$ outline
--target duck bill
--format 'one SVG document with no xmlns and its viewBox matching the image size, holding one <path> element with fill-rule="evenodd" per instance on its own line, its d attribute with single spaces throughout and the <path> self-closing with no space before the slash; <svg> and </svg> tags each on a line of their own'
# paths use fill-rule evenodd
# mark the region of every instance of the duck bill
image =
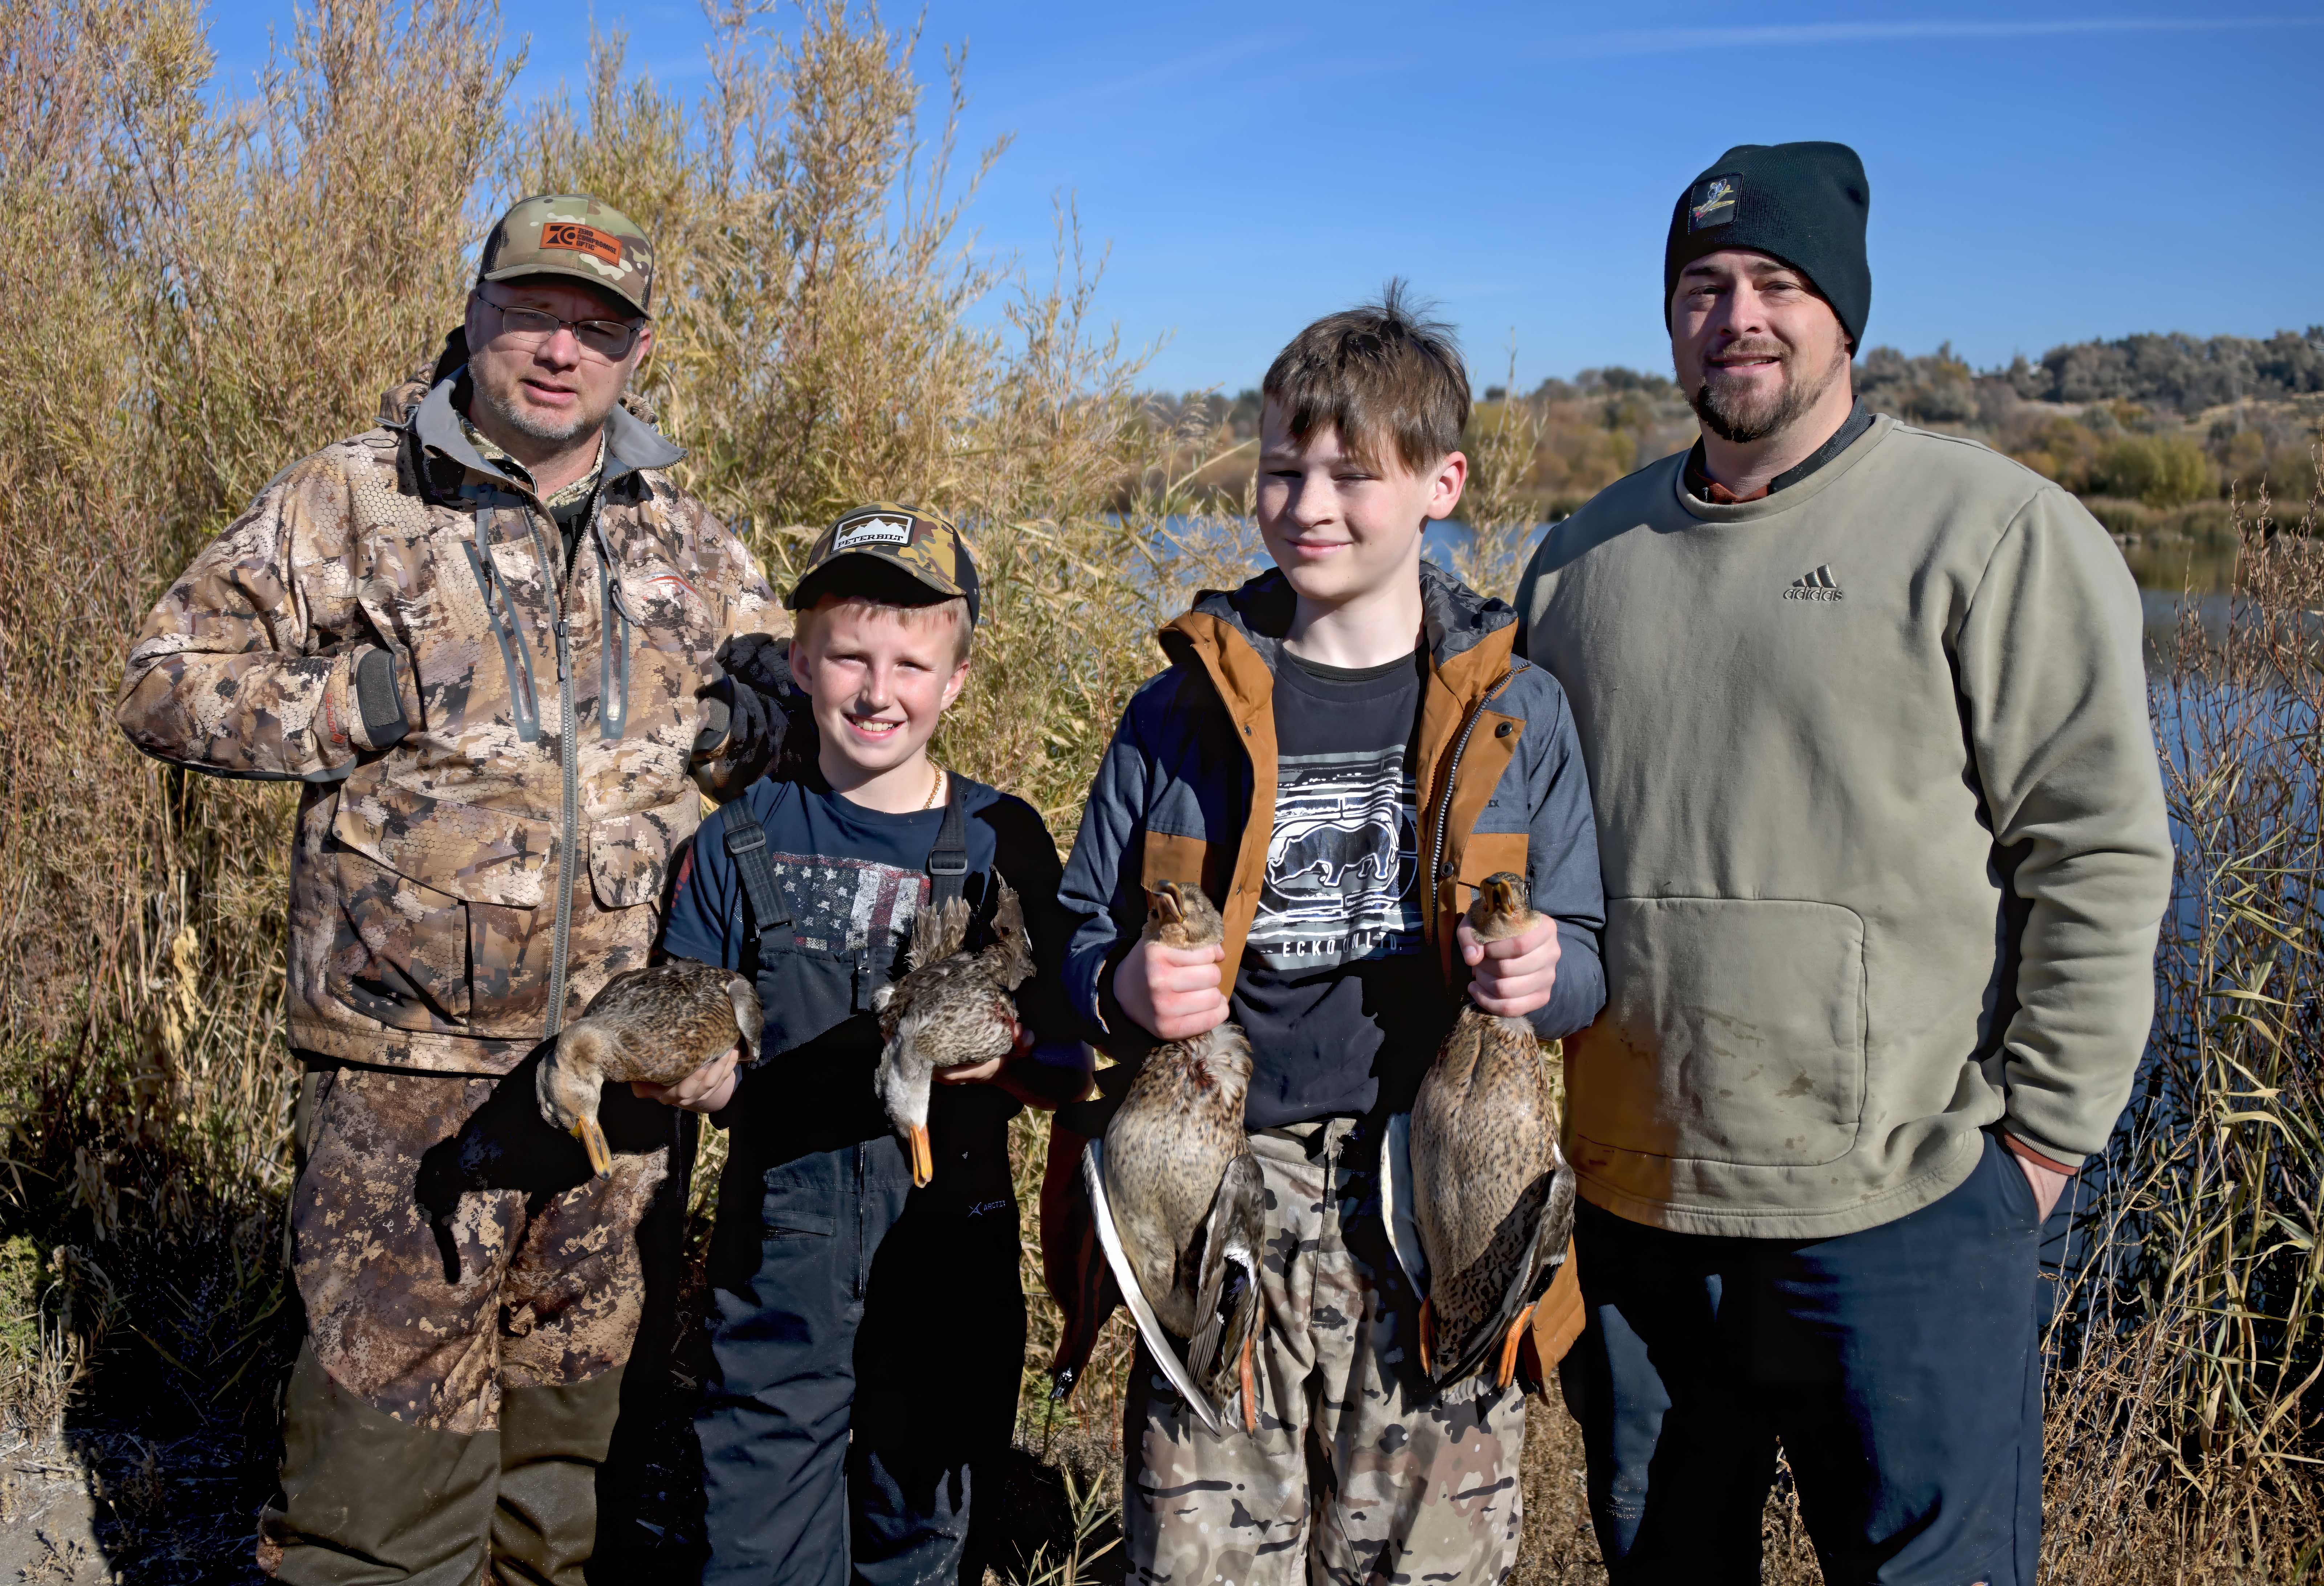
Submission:
<svg viewBox="0 0 2324 1586">
<path fill-rule="evenodd" d="M 928 1130 L 923 1125 L 908 1125 L 906 1130 L 914 1183 L 917 1187 L 925 1187 L 931 1183 L 934 1176 L 932 1151 Z"/>
<path fill-rule="evenodd" d="M 604 1135 L 596 1119 L 586 1116 L 581 1118 L 573 1131 L 582 1141 L 595 1176 L 602 1179 L 610 1176 L 612 1163 L 611 1153 Z"/>
</svg>

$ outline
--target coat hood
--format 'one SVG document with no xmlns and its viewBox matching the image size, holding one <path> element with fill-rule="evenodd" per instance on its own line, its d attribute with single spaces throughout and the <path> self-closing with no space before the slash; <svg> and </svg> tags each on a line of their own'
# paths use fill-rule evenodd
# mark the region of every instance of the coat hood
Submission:
<svg viewBox="0 0 2324 1586">
<path fill-rule="evenodd" d="M 1185 615 L 1165 626 L 1158 638 L 1173 662 L 1187 659 L 1192 618 L 1210 617 L 1237 632 L 1272 671 L 1279 669 L 1282 648 L 1295 613 L 1296 595 L 1280 568 L 1269 568 L 1232 591 L 1202 590 Z M 1435 666 L 1439 669 L 1500 635 L 1499 649 L 1505 652 L 1512 637 L 1517 613 L 1506 601 L 1479 594 L 1430 560 L 1422 560 L 1419 570 L 1423 604 L 1423 637 Z"/>
</svg>

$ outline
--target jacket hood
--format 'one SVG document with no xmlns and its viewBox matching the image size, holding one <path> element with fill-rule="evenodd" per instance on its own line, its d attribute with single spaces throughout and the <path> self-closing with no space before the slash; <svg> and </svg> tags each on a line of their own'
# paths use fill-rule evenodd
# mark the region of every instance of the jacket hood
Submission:
<svg viewBox="0 0 2324 1586">
<path fill-rule="evenodd" d="M 1420 565 L 1424 636 L 1433 660 L 1439 669 L 1517 623 L 1517 611 L 1505 601 L 1479 594 L 1432 561 L 1424 559 Z M 1296 609 L 1296 595 L 1280 568 L 1270 568 L 1232 591 L 1204 590 L 1199 593 L 1186 615 L 1212 617 L 1237 631 L 1272 671 L 1279 669 L 1282 648 Z M 1187 636 L 1184 617 L 1166 625 L 1158 638 L 1166 652 L 1174 662 L 1185 658 Z"/>
</svg>

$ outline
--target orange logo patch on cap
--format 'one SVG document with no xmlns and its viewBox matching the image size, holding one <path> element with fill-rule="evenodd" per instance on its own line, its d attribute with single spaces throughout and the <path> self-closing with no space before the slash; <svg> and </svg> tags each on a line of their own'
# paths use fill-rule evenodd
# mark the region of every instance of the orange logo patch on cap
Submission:
<svg viewBox="0 0 2324 1586">
<path fill-rule="evenodd" d="M 543 249 L 558 249 L 585 253 L 599 258 L 609 264 L 619 264 L 623 254 L 619 238 L 584 224 L 571 221 L 552 221 L 543 226 L 539 245 Z"/>
</svg>

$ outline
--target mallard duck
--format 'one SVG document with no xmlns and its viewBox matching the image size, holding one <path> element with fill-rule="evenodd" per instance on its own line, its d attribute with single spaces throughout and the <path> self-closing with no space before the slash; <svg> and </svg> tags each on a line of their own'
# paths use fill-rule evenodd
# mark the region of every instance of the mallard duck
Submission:
<svg viewBox="0 0 2324 1586">
<path fill-rule="evenodd" d="M 1466 1001 L 1422 1082 L 1410 1117 L 1413 1213 L 1430 1279 L 1421 1317 L 1421 1364 L 1440 1390 L 1489 1368 L 1496 1388 L 1509 1385 L 1532 1311 L 1566 1249 L 1573 1215 L 1574 1177 L 1556 1149 L 1554 1102 L 1536 1034 L 1525 1019 L 1489 1016 Z M 1478 938 L 1490 942 L 1522 935 L 1544 917 L 1530 908 L 1526 881 L 1513 872 L 1485 877 L 1467 917 Z"/>
<path fill-rule="evenodd" d="M 617 974 L 589 1001 L 581 1017 L 559 1032 L 554 1052 L 537 1072 L 536 1089 L 541 1114 L 551 1125 L 579 1137 L 598 1177 L 611 1172 L 611 1154 L 597 1117 L 603 1086 L 608 1080 L 673 1083 L 741 1044 L 747 1054 L 756 1052 L 763 1031 L 763 1011 L 752 980 L 729 970 L 679 958 Z"/>
<path fill-rule="evenodd" d="M 1159 1045 L 1147 1056 L 1103 1137 L 1103 1185 L 1115 1234 L 1141 1294 L 1163 1330 L 1186 1342 L 1185 1368 L 1215 1406 L 1240 1387 L 1246 1429 L 1256 1430 L 1256 1394 L 1252 1360 L 1261 1302 L 1259 1281 L 1264 1191 L 1242 1120 L 1253 1059 L 1245 1032 L 1230 1021 L 1189 1039 Z M 1217 910 L 1197 887 L 1165 881 L 1150 890 L 1146 937 L 1174 947 L 1221 944 L 1224 927 Z"/>
<path fill-rule="evenodd" d="M 907 1143 L 916 1186 L 930 1184 L 935 1170 L 927 1124 L 934 1071 L 1008 1056 L 1018 1039 L 1019 1027 L 1012 992 L 1036 972 L 1020 899 L 1004 880 L 999 887 L 989 945 L 973 953 L 964 946 L 973 911 L 964 899 L 954 899 L 915 916 L 906 975 L 875 992 L 872 1002 L 885 1040 L 874 1083 L 888 1118 Z"/>
</svg>

